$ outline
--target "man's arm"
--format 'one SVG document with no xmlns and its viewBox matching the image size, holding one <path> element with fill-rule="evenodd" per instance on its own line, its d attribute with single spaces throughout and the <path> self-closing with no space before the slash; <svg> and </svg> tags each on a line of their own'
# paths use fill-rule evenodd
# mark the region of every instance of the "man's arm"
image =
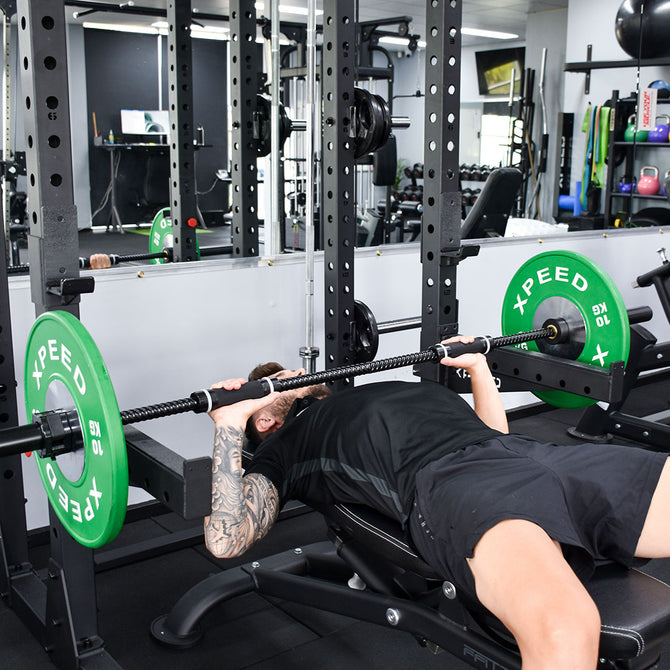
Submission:
<svg viewBox="0 0 670 670">
<path fill-rule="evenodd" d="M 243 477 L 241 458 L 244 430 L 248 417 L 261 407 L 267 405 L 269 398 L 258 401 L 246 401 L 210 413 L 216 424 L 212 468 L 212 512 L 204 521 L 205 542 L 209 551 L 218 558 L 231 558 L 243 554 L 257 541 L 265 536 L 276 520 L 279 512 L 279 495 L 271 481 L 262 475 L 254 473 Z M 227 388 L 239 388 L 241 380 L 232 380 L 221 385 Z"/>
<path fill-rule="evenodd" d="M 507 418 L 501 397 L 487 363 L 484 354 L 466 354 L 453 358 L 443 358 L 440 363 L 450 367 L 458 367 L 466 370 L 470 375 L 475 411 L 481 420 L 489 427 L 504 433 L 509 433 Z M 474 338 L 467 336 L 459 336 L 446 341 L 445 343 L 456 341 L 465 342 L 471 342 Z"/>
</svg>

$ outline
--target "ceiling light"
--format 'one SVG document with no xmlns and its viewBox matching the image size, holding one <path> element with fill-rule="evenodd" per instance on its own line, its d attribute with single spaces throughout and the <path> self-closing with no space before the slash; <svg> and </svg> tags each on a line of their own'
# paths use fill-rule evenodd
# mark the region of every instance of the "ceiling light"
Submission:
<svg viewBox="0 0 670 670">
<path fill-rule="evenodd" d="M 303 16 L 307 16 L 308 12 L 307 8 L 285 5 L 279 5 L 279 12 L 285 14 L 289 14 Z M 255 2 L 255 8 L 259 11 L 265 11 L 265 3 L 261 2 Z M 324 10 L 316 9 L 316 15 L 322 15 Z"/>
<path fill-rule="evenodd" d="M 113 31 L 133 33 L 149 34 L 158 35 L 158 30 L 153 27 L 133 25 L 106 23 L 84 22 L 83 21 L 82 26 L 89 29 L 111 30 Z"/>
<path fill-rule="evenodd" d="M 211 33 L 225 33 L 230 32 L 230 28 L 223 26 L 217 26 L 207 25 L 202 28 L 198 26 L 192 26 L 192 30 L 197 28 L 200 30 L 204 30 Z"/>
<path fill-rule="evenodd" d="M 510 33 L 494 31 L 463 27 L 461 30 L 462 34 L 466 35 L 506 40 L 511 39 L 518 39 L 519 35 Z"/>
<path fill-rule="evenodd" d="M 474 29 L 463 27 L 461 32 L 466 35 L 483 37 L 495 39 L 517 39 L 519 36 L 515 34 L 477 29 Z M 409 43 L 409 38 L 397 36 L 383 36 L 379 38 L 379 44 L 385 44 L 401 46 L 407 46 Z M 417 45 L 420 48 L 426 48 L 426 40 L 418 40 Z"/>
<path fill-rule="evenodd" d="M 409 40 L 405 37 L 385 36 L 379 37 L 379 43 L 386 44 L 404 46 L 408 46 Z"/>
<path fill-rule="evenodd" d="M 191 30 L 190 32 L 192 37 L 197 39 L 222 40 L 229 40 L 228 35 L 229 29 L 227 28 L 208 26 L 201 27 L 196 25 L 191 25 Z"/>
</svg>

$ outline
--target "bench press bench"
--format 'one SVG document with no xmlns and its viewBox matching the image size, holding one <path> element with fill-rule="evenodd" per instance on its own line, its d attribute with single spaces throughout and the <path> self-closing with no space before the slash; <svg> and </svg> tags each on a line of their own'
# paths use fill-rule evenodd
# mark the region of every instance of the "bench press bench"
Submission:
<svg viewBox="0 0 670 670">
<path fill-rule="evenodd" d="M 395 521 L 363 506 L 340 504 L 324 511 L 331 542 L 321 542 L 275 555 L 213 575 L 187 591 L 168 613 L 151 623 L 151 633 L 156 640 L 168 646 L 183 648 L 196 645 L 202 634 L 198 623 L 206 613 L 218 604 L 248 592 L 279 598 L 407 632 L 433 652 L 446 651 L 473 667 L 506 670 L 521 668 L 521 660 L 512 638 L 494 617 L 460 600 L 453 585 L 441 578 L 417 555 L 406 535 Z M 587 588 L 599 609 L 602 621 L 599 668 L 615 670 L 648 670 L 657 667 L 663 643 L 670 633 L 670 586 L 637 570 L 612 564 L 598 567 Z"/>
</svg>

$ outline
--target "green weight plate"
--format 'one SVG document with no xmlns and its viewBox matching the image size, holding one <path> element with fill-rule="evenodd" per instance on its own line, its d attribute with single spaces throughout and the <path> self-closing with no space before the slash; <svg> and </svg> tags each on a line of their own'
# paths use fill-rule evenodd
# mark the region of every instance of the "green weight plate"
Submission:
<svg viewBox="0 0 670 670">
<path fill-rule="evenodd" d="M 170 218 L 170 208 L 162 208 L 155 216 L 153 220 L 150 234 L 149 253 L 162 253 L 167 247 L 171 248 L 173 245 L 172 226 Z M 160 258 L 151 260 L 151 264 L 162 264 L 166 261 Z"/>
<path fill-rule="evenodd" d="M 150 233 L 149 249 L 149 253 L 161 253 L 167 248 L 173 248 L 173 231 L 170 216 L 170 208 L 163 208 L 154 216 Z M 151 264 L 162 264 L 166 261 L 161 258 L 151 259 Z M 196 234 L 196 251 L 198 260 L 200 256 L 198 241 Z"/>
<path fill-rule="evenodd" d="M 76 408 L 82 430 L 84 446 L 81 452 L 60 456 L 56 459 L 37 457 L 37 465 L 49 500 L 58 517 L 73 538 L 87 547 L 100 547 L 116 537 L 125 519 L 128 494 L 128 476 L 127 455 L 121 418 L 114 391 L 104 362 L 92 338 L 78 319 L 66 312 L 52 311 L 43 314 L 35 321 L 28 339 L 25 363 L 25 397 L 27 416 L 47 410 Z M 83 456 L 83 466 L 74 477 L 65 473 L 62 460 L 68 456 Z M 47 407 L 50 397 L 64 387 L 70 407 Z"/>
<path fill-rule="evenodd" d="M 518 346 L 531 350 L 540 351 L 604 368 L 617 361 L 627 361 L 630 344 L 630 332 L 626 307 L 614 282 L 597 264 L 581 254 L 564 250 L 547 252 L 536 255 L 521 266 L 512 279 L 505 294 L 502 310 L 502 333 L 509 334 L 540 328 L 549 317 L 564 318 L 570 325 L 571 341 L 565 345 L 553 345 L 533 341 Z M 584 407 L 597 402 L 591 398 L 558 390 L 534 392 L 536 396 L 552 405 L 571 408 Z"/>
</svg>

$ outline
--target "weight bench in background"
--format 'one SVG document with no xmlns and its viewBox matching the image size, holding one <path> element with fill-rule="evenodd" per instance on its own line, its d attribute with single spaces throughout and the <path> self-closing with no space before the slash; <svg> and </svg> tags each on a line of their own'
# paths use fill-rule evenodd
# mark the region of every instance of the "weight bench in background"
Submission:
<svg viewBox="0 0 670 670">
<path fill-rule="evenodd" d="M 468 239 L 492 237 L 504 237 L 507 225 L 507 221 L 513 209 L 523 178 L 521 171 L 516 168 L 507 167 L 494 169 L 485 182 L 477 200 L 461 225 L 461 239 Z"/>
<path fill-rule="evenodd" d="M 366 507 L 350 505 L 337 505 L 325 511 L 331 542 L 322 542 L 272 556 L 213 575 L 186 592 L 167 615 L 161 616 L 152 623 L 151 632 L 155 639 L 168 646 L 183 648 L 196 645 L 202 634 L 198 623 L 205 614 L 218 604 L 245 593 L 255 592 L 411 633 L 420 644 L 435 652 L 445 650 L 473 667 L 521 668 L 521 661 L 510 636 L 496 619 L 466 607 L 458 598 L 452 585 L 439 578 L 416 553 L 396 522 Z M 599 567 L 587 587 L 600 611 L 602 624 L 599 667 L 614 670 L 645 670 L 653 668 L 660 658 L 662 644 L 670 633 L 670 586 L 641 572 L 614 565 Z M 355 587 L 360 580 L 365 584 L 365 591 Z M 351 581 L 354 572 L 358 577 Z"/>
</svg>

